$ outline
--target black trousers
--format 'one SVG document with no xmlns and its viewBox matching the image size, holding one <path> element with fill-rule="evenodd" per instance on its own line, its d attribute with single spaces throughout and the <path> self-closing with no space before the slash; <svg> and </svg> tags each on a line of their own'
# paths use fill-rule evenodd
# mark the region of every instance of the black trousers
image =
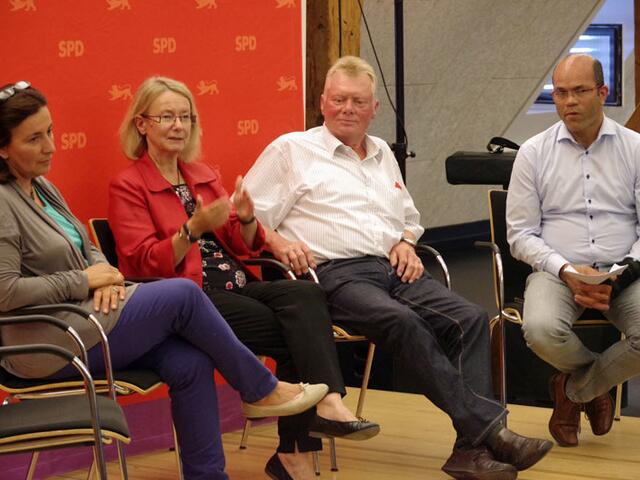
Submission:
<svg viewBox="0 0 640 480">
<path fill-rule="evenodd" d="M 250 282 L 237 293 L 216 289 L 205 291 L 242 343 L 257 355 L 269 356 L 276 361 L 276 376 L 281 380 L 291 382 L 327 383 L 330 392 L 346 394 L 339 364 L 325 294 L 320 286 L 308 281 L 277 280 L 268 282 Z M 298 415 L 280 418 L 278 424 L 279 441 L 278 452 L 291 453 L 297 448 L 300 452 L 321 450 L 321 440 L 307 436 L 309 421 L 315 413 L 315 408 Z"/>
</svg>

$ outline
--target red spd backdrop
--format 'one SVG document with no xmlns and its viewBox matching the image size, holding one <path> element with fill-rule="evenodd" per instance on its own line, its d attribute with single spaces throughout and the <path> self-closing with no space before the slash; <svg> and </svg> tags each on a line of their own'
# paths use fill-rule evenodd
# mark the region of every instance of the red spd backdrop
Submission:
<svg viewBox="0 0 640 480">
<path fill-rule="evenodd" d="M 279 134 L 303 128 L 301 0 L 0 0 L 0 57 L 2 61 L 1 85 L 27 79 L 47 96 L 53 117 L 57 151 L 48 177 L 60 188 L 75 214 L 86 223 L 88 218 L 106 216 L 108 180 L 129 163 L 120 150 L 117 132 L 125 112 L 139 84 L 147 77 L 158 74 L 173 77 L 186 83 L 194 95 L 199 111 L 203 135 L 203 161 L 220 169 L 227 190 L 232 191 L 236 175 L 245 173 L 262 149 Z M 133 396 L 128 402 L 140 401 Z"/>
<path fill-rule="evenodd" d="M 60 188 L 76 215 L 82 220 L 106 215 L 108 181 L 129 163 L 119 149 L 117 130 L 134 92 L 143 79 L 155 74 L 170 76 L 186 83 L 195 96 L 203 132 L 203 161 L 219 168 L 227 189 L 231 190 L 236 175 L 244 173 L 267 144 L 283 132 L 303 129 L 301 9 L 299 0 L 0 0 L 0 56 L 3 66 L 1 84 L 27 79 L 47 96 L 53 116 L 57 150 L 49 178 Z"/>
</svg>

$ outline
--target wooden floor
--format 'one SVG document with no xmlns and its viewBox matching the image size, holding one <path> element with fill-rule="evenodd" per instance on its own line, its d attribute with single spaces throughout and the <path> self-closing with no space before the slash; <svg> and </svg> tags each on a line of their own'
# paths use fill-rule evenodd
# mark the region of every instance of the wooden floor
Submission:
<svg viewBox="0 0 640 480">
<path fill-rule="evenodd" d="M 371 390 L 366 397 L 365 416 L 382 424 L 382 431 L 378 436 L 365 442 L 337 441 L 339 472 L 331 472 L 329 466 L 328 446 L 321 455 L 321 479 L 350 480 L 387 480 L 391 479 L 414 480 L 434 480 L 450 478 L 439 469 L 449 456 L 455 434 L 447 417 L 421 396 Z M 640 418 L 625 417 L 615 423 L 611 432 L 603 437 L 594 437 L 584 419 L 580 446 L 576 448 L 561 448 L 556 446 L 537 466 L 518 474 L 520 480 L 574 480 L 579 479 L 606 480 L 615 479 L 636 480 L 640 479 Z M 239 432 L 224 434 L 224 440 L 228 474 L 232 480 L 252 480 L 269 478 L 263 473 L 264 464 L 276 448 L 276 431 L 275 424 L 253 428 L 248 450 L 238 450 Z M 176 478 L 174 454 L 169 452 L 160 452 L 128 458 L 129 480 L 167 480 Z M 509 426 L 518 433 L 550 439 L 547 427 L 550 409 L 512 405 L 510 409 Z M 85 478 L 86 472 L 77 472 L 54 478 L 79 480 Z M 353 407 L 357 398 L 357 390 L 351 390 L 345 401 Z M 112 468 L 109 477 L 118 478 L 117 470 Z"/>
</svg>

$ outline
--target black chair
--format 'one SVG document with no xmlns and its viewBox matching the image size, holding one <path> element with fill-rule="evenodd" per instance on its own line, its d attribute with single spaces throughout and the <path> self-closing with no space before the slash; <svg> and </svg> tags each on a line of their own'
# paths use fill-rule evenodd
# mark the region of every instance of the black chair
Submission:
<svg viewBox="0 0 640 480">
<path fill-rule="evenodd" d="M 111 265 L 118 266 L 115 238 L 106 218 L 91 218 L 89 222 L 90 229 L 96 243 Z M 293 271 L 282 263 L 272 258 L 262 258 L 243 258 L 242 263 L 247 266 L 255 266 L 276 271 L 278 275 L 293 280 L 298 279 Z M 361 417 L 369 379 L 376 345 L 370 342 L 356 412 L 356 416 Z M 339 342 L 360 342 L 369 341 L 366 337 L 356 334 L 341 326 L 333 325 L 334 341 Z M 246 449 L 252 421 L 246 418 L 240 443 L 240 449 Z M 330 439 L 330 452 L 333 471 L 337 471 L 337 460 L 334 439 Z M 316 456 L 315 461 L 316 474 L 319 473 L 319 463 Z M 319 282 L 314 271 L 311 275 L 312 281 Z M 132 281 L 144 281 L 149 279 L 139 278 Z M 265 357 L 258 356 L 264 363 Z"/>
<path fill-rule="evenodd" d="M 524 302 L 524 294 L 527 276 L 533 271 L 529 265 L 512 257 L 507 241 L 506 222 L 506 208 L 507 190 L 489 190 L 488 195 L 489 199 L 491 234 L 492 242 L 476 242 L 476 246 L 492 250 L 493 262 L 495 295 L 498 313 L 491 321 L 492 354 L 494 378 L 494 388 L 501 402 L 506 406 L 507 398 L 507 370 L 509 366 L 505 354 L 505 321 L 521 326 L 523 322 L 522 313 Z M 594 327 L 611 326 L 609 322 L 599 311 L 587 309 L 574 324 L 575 329 Z M 622 385 L 618 385 L 616 389 L 615 402 L 615 419 L 620 421 L 620 414 L 622 399 Z"/>
<path fill-rule="evenodd" d="M 69 335 L 79 352 L 79 357 L 68 350 L 56 345 L 39 344 L 12 346 L 0 346 L 0 357 L 40 353 L 52 354 L 68 360 L 79 372 L 81 380 L 75 382 L 69 381 L 67 389 L 59 384 L 50 390 L 46 388 L 48 380 L 28 380 L 32 385 L 38 384 L 37 394 L 32 391 L 29 395 L 21 396 L 21 390 L 14 387 L 6 388 L 4 382 L 17 378 L 4 369 L 0 369 L 0 389 L 7 391 L 9 395 L 0 406 L 0 454 L 6 454 L 30 451 L 34 453 L 26 476 L 28 480 L 34 477 L 39 451 L 47 449 L 83 445 L 92 445 L 94 449 L 94 462 L 90 474 L 96 469 L 101 479 L 107 479 L 106 465 L 102 445 L 116 442 L 122 478 L 127 478 L 126 462 L 121 443 L 130 443 L 130 436 L 124 414 L 115 399 L 115 390 L 111 373 L 108 345 L 102 345 L 107 373 L 103 388 L 108 396 L 96 395 L 98 390 L 86 364 L 86 350 L 77 333 L 62 320 L 47 315 L 26 313 L 21 315 L 3 316 L 0 320 L 0 326 L 15 324 L 38 323 L 47 323 L 61 329 Z"/>
<path fill-rule="evenodd" d="M 120 371 L 115 373 L 116 377 L 115 383 L 118 388 L 118 393 L 123 395 L 136 394 L 147 395 L 164 384 L 155 371 L 144 369 Z M 95 243 L 107 260 L 110 265 L 118 267 L 118 259 L 116 251 L 116 245 L 114 236 L 106 218 L 91 218 L 89 221 L 89 227 Z M 179 480 L 183 478 L 179 444 L 176 435 L 175 428 L 172 423 L 172 428 L 174 440 L 174 449 L 176 456 L 176 466 Z M 142 283 L 159 280 L 161 278 L 139 277 L 127 277 L 125 281 Z"/>
</svg>

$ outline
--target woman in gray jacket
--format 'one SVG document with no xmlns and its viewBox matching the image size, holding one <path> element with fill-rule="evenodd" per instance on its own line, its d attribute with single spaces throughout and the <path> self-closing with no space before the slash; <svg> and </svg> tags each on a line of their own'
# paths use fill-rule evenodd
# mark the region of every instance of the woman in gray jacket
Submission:
<svg viewBox="0 0 640 480">
<path fill-rule="evenodd" d="M 244 410 L 251 416 L 291 415 L 308 409 L 325 396 L 327 385 L 294 385 L 278 381 L 237 338 L 200 288 L 190 280 L 176 279 L 125 287 L 123 277 L 90 242 L 82 225 L 73 215 L 57 189 L 42 176 L 49 172 L 54 151 L 52 120 L 44 95 L 23 81 L 0 88 L 0 313 L 29 305 L 70 302 L 93 310 L 108 335 L 114 368 L 135 367 L 153 369 L 169 386 L 174 420 L 186 479 L 226 479 L 213 372 L 216 367 L 242 397 Z M 47 376 L 61 378 L 74 374 L 71 368 L 46 355 L 31 355 L 3 361 L 3 366 L 16 375 L 26 378 Z M 0 330 L 2 345 L 48 342 L 74 348 L 61 332 L 43 324 L 34 326 L 5 326 Z M 100 372 L 103 368 L 97 337 L 83 321 L 71 315 L 59 314 L 78 331 L 89 351 L 89 362 L 93 371 Z"/>
</svg>

